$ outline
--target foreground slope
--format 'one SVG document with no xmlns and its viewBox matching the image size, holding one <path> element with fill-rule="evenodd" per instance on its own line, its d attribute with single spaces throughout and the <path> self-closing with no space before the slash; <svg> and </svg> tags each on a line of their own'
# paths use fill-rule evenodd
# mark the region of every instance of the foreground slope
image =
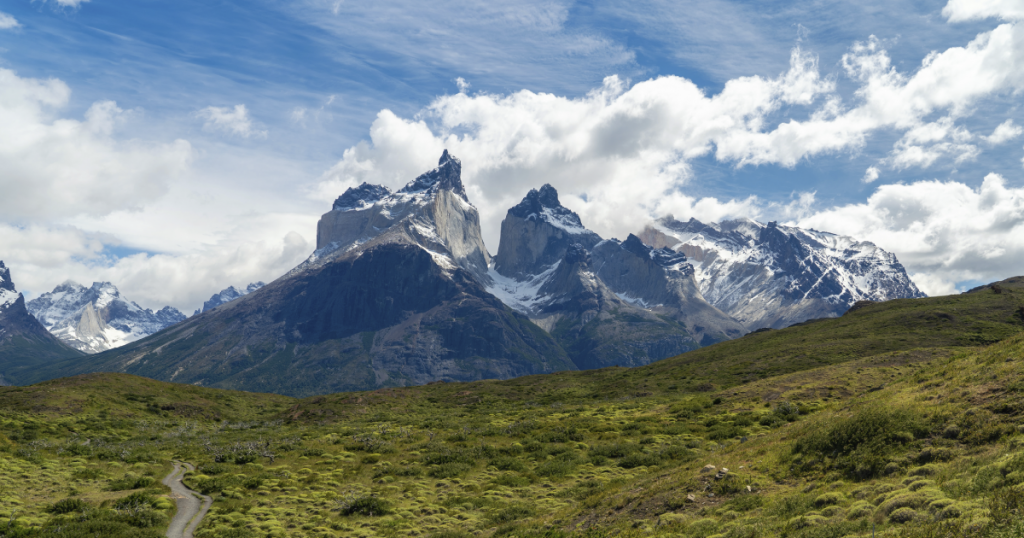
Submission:
<svg viewBox="0 0 1024 538">
<path fill-rule="evenodd" d="M 1010 280 L 938 303 L 931 299 L 865 306 L 840 318 L 745 337 L 770 336 L 778 354 L 793 357 L 829 339 L 808 329 L 845 323 L 841 340 L 860 341 L 860 352 L 829 359 L 823 367 L 799 361 L 789 373 L 744 382 L 676 360 L 634 369 L 616 368 L 515 379 L 396 388 L 299 400 L 169 384 L 117 374 L 98 374 L 0 390 L 0 517 L 11 518 L 18 536 L 50 536 L 100 519 L 136 529 L 122 536 L 157 536 L 166 520 L 161 488 L 147 478 L 164 474 L 172 457 L 198 465 L 186 482 L 216 500 L 196 537 L 398 536 L 459 537 L 746 537 L 1010 537 L 1024 532 L 1024 435 L 1017 426 L 1024 415 L 1023 279 Z M 132 514 L 111 509 L 130 497 L 144 502 Z M 698 392 L 684 390 L 688 381 L 717 385 Z M 67 491 L 78 501 L 54 502 Z"/>
</svg>

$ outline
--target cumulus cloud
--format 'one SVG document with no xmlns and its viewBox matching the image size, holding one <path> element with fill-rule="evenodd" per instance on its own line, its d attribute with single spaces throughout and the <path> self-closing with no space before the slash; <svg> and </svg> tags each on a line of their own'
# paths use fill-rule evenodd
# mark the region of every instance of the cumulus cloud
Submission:
<svg viewBox="0 0 1024 538">
<path fill-rule="evenodd" d="M 1017 0 L 950 0 L 941 13 L 951 22 L 962 22 L 990 18 L 1000 18 L 1004 20 L 1024 20 L 1024 6 Z"/>
<path fill-rule="evenodd" d="M 926 294 L 953 293 L 956 282 L 971 280 L 990 281 L 1019 273 L 1024 264 L 1024 188 L 1008 187 L 1005 178 L 990 173 L 976 189 L 955 181 L 928 181 L 880 186 L 865 202 L 834 207 L 797 220 L 798 225 L 818 229 L 836 231 L 872 242 L 885 249 L 896 253 Z"/>
<path fill-rule="evenodd" d="M 222 132 L 248 138 L 266 138 L 268 132 L 255 126 L 247 108 L 244 104 L 237 104 L 233 108 L 209 106 L 197 112 L 197 116 L 204 120 L 204 130 L 214 132 Z M 305 117 L 303 112 L 297 119 L 301 121 Z"/>
<path fill-rule="evenodd" d="M 369 139 L 345 150 L 341 160 L 324 174 L 314 195 L 326 201 L 364 181 L 398 187 L 432 166 L 445 147 L 464 160 L 464 177 L 471 200 L 480 209 L 486 244 L 496 249 L 501 218 L 528 190 L 547 182 L 559 189 L 564 204 L 579 213 L 585 225 L 606 237 L 622 237 L 647 219 L 669 213 L 706 220 L 770 215 L 870 240 L 901 255 L 910 271 L 923 277 L 930 292 L 949 290 L 950 283 L 1006 270 L 1022 260 L 1010 249 L 995 246 L 1008 233 L 996 223 L 980 231 L 959 233 L 969 247 L 934 238 L 941 226 L 973 218 L 961 208 L 951 217 L 942 213 L 957 199 L 989 200 L 993 192 L 1013 198 L 1020 195 L 993 175 L 977 190 L 961 183 L 922 183 L 880 186 L 867 204 L 817 211 L 813 194 L 800 193 L 789 204 L 769 204 L 754 197 L 725 200 L 688 195 L 692 159 L 707 155 L 738 167 L 768 165 L 791 167 L 806 159 L 841 152 L 857 153 L 880 130 L 899 135 L 887 157 L 865 171 L 864 184 L 879 180 L 881 164 L 895 170 L 955 165 L 978 158 L 982 151 L 977 141 L 992 143 L 1014 134 L 1015 126 L 1008 122 L 989 137 L 975 135 L 960 123 L 985 98 L 1024 90 L 1024 29 L 1006 22 L 977 36 L 964 46 L 930 53 L 914 71 L 902 72 L 895 67 L 881 40 L 874 37 L 853 45 L 841 61 L 842 75 L 855 84 L 856 90 L 845 98 L 838 92 L 836 78 L 821 75 L 814 55 L 798 47 L 792 51 L 789 69 L 774 77 L 741 77 L 728 81 L 720 92 L 711 96 L 686 78 L 665 76 L 633 84 L 613 75 L 583 97 L 571 98 L 525 90 L 504 95 L 459 93 L 440 97 L 411 119 L 383 109 L 370 128 Z M 927 190 L 929 202 L 920 233 L 882 226 L 908 218 L 909 213 L 894 207 L 919 207 L 914 196 Z M 991 9 L 1007 21 L 1014 18 L 1002 3 Z M 953 1 L 949 19 L 968 15 Z M 987 258 L 971 257 L 963 248 L 979 249 Z M 969 241 L 969 234 L 989 235 L 985 241 Z M 877 225 L 856 224 L 853 213 Z M 972 206 L 981 215 L 987 202 L 977 201 Z M 955 261 L 938 262 L 944 255 Z"/>
<path fill-rule="evenodd" d="M 212 244 L 181 254 L 138 254 L 117 258 L 105 254 L 107 247 L 119 245 L 120 241 L 112 235 L 88 232 L 73 226 L 35 226 L 20 228 L 0 223 L 0 249 L 18 288 L 30 298 L 51 290 L 57 284 L 69 279 L 88 285 L 95 281 L 109 281 L 115 284 L 124 295 L 144 306 L 155 308 L 170 305 L 189 313 L 213 293 L 230 285 L 242 285 L 259 280 L 270 281 L 294 267 L 310 254 L 313 246 L 298 233 L 290 232 L 277 239 Z"/>
<path fill-rule="evenodd" d="M 57 113 L 66 106 L 71 92 L 67 85 L 56 79 L 44 80 L 20 77 L 13 71 L 0 68 L 0 174 L 0 213 L 8 220 L 90 214 L 99 215 L 126 208 L 136 208 L 163 195 L 169 181 L 177 177 L 188 168 L 192 153 L 191 144 L 181 139 L 167 144 L 133 140 L 118 140 L 114 135 L 118 125 L 128 120 L 130 114 L 111 101 L 98 101 L 90 106 L 82 120 L 58 117 Z"/>
<path fill-rule="evenodd" d="M 17 20 L 12 16 L 6 13 L 0 12 L 0 30 L 12 29 L 20 26 Z"/>
<path fill-rule="evenodd" d="M 1009 119 L 1004 122 L 995 128 L 992 134 L 984 138 L 988 143 L 993 145 L 997 145 L 1019 137 L 1024 131 L 1020 126 L 1015 125 L 1012 119 Z"/>
</svg>

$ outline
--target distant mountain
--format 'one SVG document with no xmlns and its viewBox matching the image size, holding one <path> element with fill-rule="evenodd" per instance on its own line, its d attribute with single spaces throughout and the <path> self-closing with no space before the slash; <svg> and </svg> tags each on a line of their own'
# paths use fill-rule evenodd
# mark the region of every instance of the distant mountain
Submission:
<svg viewBox="0 0 1024 538">
<path fill-rule="evenodd" d="M 870 243 L 830 233 L 744 219 L 705 224 L 694 219 L 682 223 L 668 216 L 647 226 L 638 236 L 646 244 L 686 255 L 693 268 L 701 293 L 710 303 L 733 317 L 750 330 L 766 327 L 781 328 L 810 319 L 839 316 L 860 300 L 881 301 L 900 298 L 917 298 L 925 296 L 915 285 L 895 256 Z"/>
<path fill-rule="evenodd" d="M 493 260 L 488 290 L 550 332 L 567 351 L 578 368 L 595 368 L 614 365 L 631 366 L 645 364 L 694 349 L 699 346 L 743 335 L 743 327 L 702 299 L 685 256 L 669 251 L 655 251 L 631 235 L 626 241 L 605 240 L 585 227 L 577 214 L 560 204 L 556 190 L 548 184 L 537 190 L 531 190 L 519 204 L 510 209 L 502 223 L 499 249 Z"/>
<path fill-rule="evenodd" d="M 48 330 L 69 346 L 87 353 L 96 353 L 115 348 L 157 332 L 186 318 L 184 314 L 169 306 L 155 312 L 150 309 L 145 309 L 121 296 L 117 288 L 109 282 L 95 282 L 88 288 L 72 281 L 66 281 L 50 292 L 43 294 L 27 303 L 27 309 Z"/>
<path fill-rule="evenodd" d="M 252 292 L 264 286 L 264 282 L 260 281 L 255 283 L 250 283 L 246 288 L 242 289 L 230 286 L 211 296 L 209 300 L 204 303 L 202 309 L 197 309 L 193 315 L 197 315 L 239 298 Z"/>
<path fill-rule="evenodd" d="M 0 386 L 21 382 L 19 372 L 26 369 L 36 369 L 56 360 L 81 357 L 81 353 L 65 345 L 45 329 L 28 311 L 22 294 L 17 291 L 8 268 L 0 260 Z"/>
<path fill-rule="evenodd" d="M 346 191 L 318 224 L 318 248 L 310 258 L 279 279 L 240 298 L 193 317 L 152 336 L 93 357 L 84 363 L 69 363 L 39 374 L 40 379 L 90 371 L 120 371 L 164 380 L 208 386 L 299 395 L 421 384 L 441 379 L 464 380 L 511 377 L 576 368 L 554 339 L 523 315 L 509 308 L 482 287 L 490 257 L 483 245 L 477 210 L 470 204 L 461 181 L 461 163 L 445 151 L 437 168 L 420 176 L 395 193 L 382 186 L 365 185 Z"/>
</svg>

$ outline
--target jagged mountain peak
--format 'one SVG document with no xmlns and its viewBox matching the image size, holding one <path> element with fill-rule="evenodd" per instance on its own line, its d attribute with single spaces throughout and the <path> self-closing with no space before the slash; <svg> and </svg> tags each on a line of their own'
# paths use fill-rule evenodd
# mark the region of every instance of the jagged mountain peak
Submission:
<svg viewBox="0 0 1024 538">
<path fill-rule="evenodd" d="M 397 192 L 410 194 L 441 189 L 450 191 L 460 196 L 464 201 L 468 202 L 468 197 L 461 179 L 461 161 L 453 156 L 445 149 L 436 168 L 419 176 Z"/>
<path fill-rule="evenodd" d="M 339 199 L 347 210 L 333 210 L 323 215 L 318 224 L 317 249 L 309 259 L 290 273 L 306 271 L 343 256 L 355 255 L 381 244 L 392 243 L 417 245 L 430 253 L 438 264 L 447 267 L 460 266 L 486 281 L 490 257 L 484 245 L 477 210 L 469 201 L 461 179 L 461 162 L 445 150 L 438 167 L 419 176 L 397 192 L 365 184 L 357 189 L 351 189 Z"/>
<path fill-rule="evenodd" d="M 557 190 L 549 184 L 545 184 L 539 189 L 531 189 L 520 203 L 510 209 L 508 214 L 522 219 L 546 222 L 562 230 L 574 235 L 590 232 L 583 225 L 581 219 L 576 213 L 562 205 L 559 200 Z"/>
<path fill-rule="evenodd" d="M 15 291 L 14 284 L 10 276 L 10 269 L 5 266 L 2 260 L 0 260 L 0 289 L 11 291 Z"/>
</svg>

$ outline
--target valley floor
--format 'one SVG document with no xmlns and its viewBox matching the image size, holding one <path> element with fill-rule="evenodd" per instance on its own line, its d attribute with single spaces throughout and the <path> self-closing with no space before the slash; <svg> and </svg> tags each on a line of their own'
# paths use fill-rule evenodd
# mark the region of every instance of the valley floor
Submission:
<svg viewBox="0 0 1024 538">
<path fill-rule="evenodd" d="M 434 537 L 674 536 L 691 538 L 1024 536 L 1024 333 L 1019 328 L 994 344 L 928 346 L 895 331 L 885 338 L 909 342 L 901 349 L 859 354 L 830 365 L 792 359 L 799 369 L 729 382 L 732 370 L 687 363 L 686 355 L 641 369 L 612 368 L 499 381 L 439 384 L 297 399 L 164 383 L 121 374 L 93 374 L 0 391 L 0 536 L 95 536 L 162 536 L 174 507 L 158 479 L 170 472 L 174 460 L 195 463 L 184 483 L 215 500 L 195 537 L 415 536 Z M 748 347 L 770 338 L 795 340 L 817 334 L 800 327 L 746 338 Z"/>
</svg>

